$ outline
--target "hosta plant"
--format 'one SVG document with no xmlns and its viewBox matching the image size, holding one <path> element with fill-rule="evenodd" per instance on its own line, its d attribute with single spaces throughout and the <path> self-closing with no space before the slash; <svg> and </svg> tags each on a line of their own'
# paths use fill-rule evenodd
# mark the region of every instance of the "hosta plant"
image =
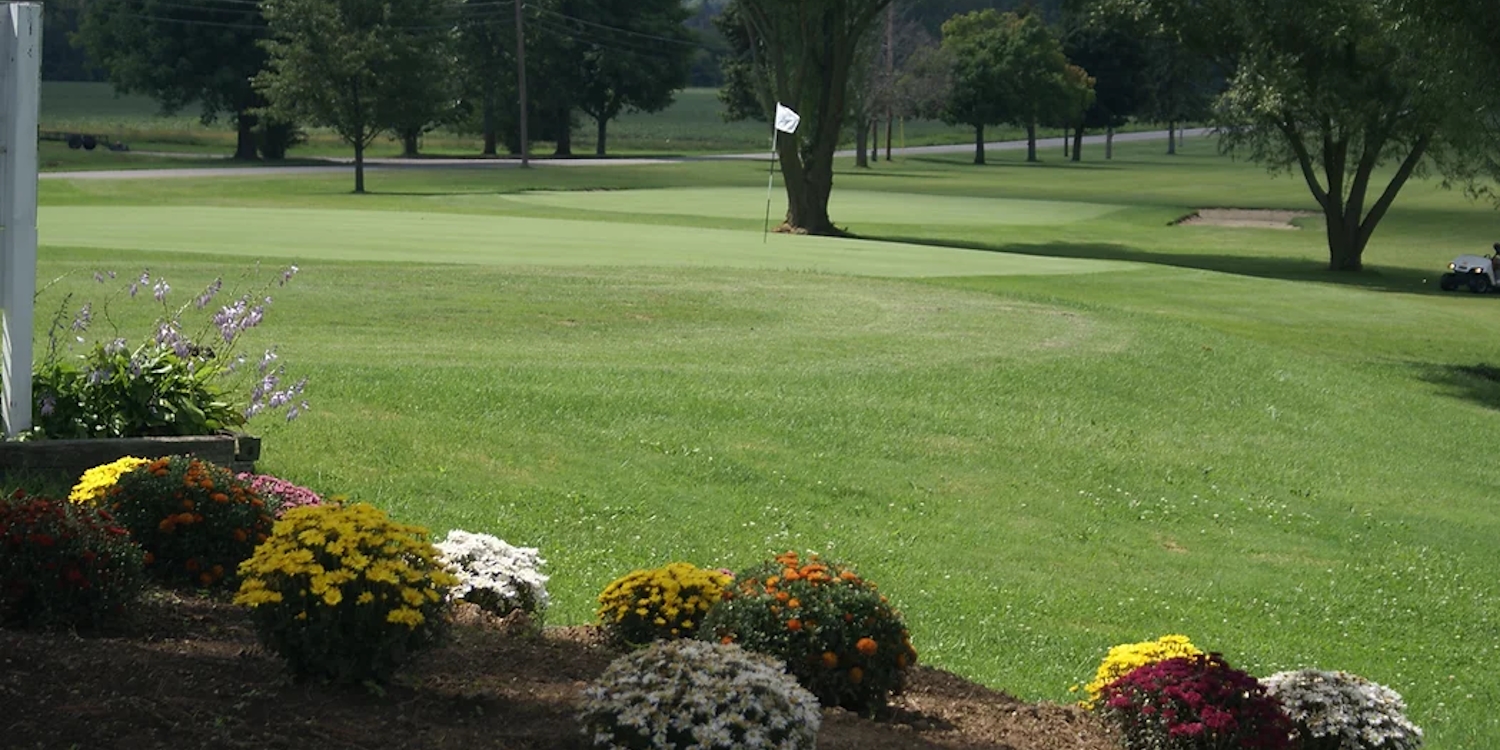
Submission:
<svg viewBox="0 0 1500 750">
<path fill-rule="evenodd" d="M 1137 668 L 1104 688 L 1099 709 L 1105 717 L 1119 727 L 1126 750 L 1289 750 L 1293 725 L 1278 703 L 1255 678 L 1229 665 L 1217 653 L 1165 659 Z"/>
<path fill-rule="evenodd" d="M 549 577 L 539 571 L 545 562 L 540 556 L 538 549 L 513 546 L 494 536 L 454 529 L 436 546 L 442 560 L 459 581 L 449 592 L 449 599 L 467 601 L 501 618 L 518 610 L 539 619 L 550 602 L 546 586 Z"/>
<path fill-rule="evenodd" d="M 816 699 L 787 674 L 779 662 L 734 646 L 688 640 L 662 641 L 615 660 L 595 683 L 586 688 L 580 720 L 594 747 L 615 750 L 757 750 L 761 749 L 798 750 L 814 748 L 822 716 Z"/>
<path fill-rule="evenodd" d="M 634 571 L 610 583 L 599 596 L 597 614 L 603 628 L 614 640 L 632 645 L 642 645 L 658 639 L 689 637 L 697 631 L 704 617 L 721 599 L 731 578 L 720 571 L 703 569 L 684 562 L 675 562 L 659 568 Z"/>
<path fill-rule="evenodd" d="M 1193 645 L 1186 635 L 1166 635 L 1152 641 L 1116 645 L 1110 649 L 1096 671 L 1095 678 L 1085 686 L 1086 698 L 1079 704 L 1086 708 L 1095 708 L 1105 687 L 1127 674 L 1140 667 L 1170 658 L 1199 655 L 1205 653 Z"/>
<path fill-rule="evenodd" d="M 1264 681 L 1268 693 L 1279 701 L 1297 728 L 1303 750 L 1415 750 L 1423 744 L 1423 731 L 1406 717 L 1406 706 L 1401 696 L 1392 689 L 1359 676 L 1339 671 L 1300 670 L 1275 673 Z"/>
<path fill-rule="evenodd" d="M 726 598 L 708 614 L 698 637 L 737 645 L 781 659 L 791 673 L 827 707 L 840 706 L 866 715 L 883 712 L 889 696 L 901 690 L 906 670 L 917 660 L 900 615 L 872 584 L 842 565 L 820 561 L 815 555 L 804 561 L 792 551 L 738 575 Z"/>
<path fill-rule="evenodd" d="M 143 579 L 142 552 L 106 510 L 90 505 L 82 505 L 62 500 L 28 496 L 20 491 L 0 500 L 0 623 L 89 627 L 117 613 L 138 594 Z"/>
<path fill-rule="evenodd" d="M 121 474 L 150 463 L 149 459 L 127 456 L 114 461 L 91 468 L 84 472 L 69 494 L 69 501 L 80 503 L 96 503 L 102 501 L 109 489 L 115 486 Z"/>
<path fill-rule="evenodd" d="M 225 286 L 221 278 L 210 283 L 196 296 L 179 304 L 171 303 L 172 287 L 165 278 L 145 271 L 75 308 L 72 294 L 62 296 L 33 372 L 33 426 L 25 438 L 102 438 L 177 435 L 206 435 L 241 426 L 261 411 L 283 409 L 290 420 L 308 407 L 302 399 L 306 379 L 289 383 L 273 346 L 253 364 L 240 352 L 250 331 L 260 325 L 271 302 L 270 288 L 286 284 L 297 271 L 296 266 L 288 266 L 226 305 L 216 303 Z M 157 318 L 141 336 L 125 336 L 112 312 L 116 304 L 138 303 L 153 299 Z M 117 280 L 113 273 L 95 272 L 94 281 L 106 286 Z M 202 315 L 202 323 L 189 323 L 188 316 Z M 66 278 L 44 286 L 39 296 Z"/>
<path fill-rule="evenodd" d="M 446 570 L 424 528 L 396 523 L 383 512 L 366 504 L 312 506 L 293 509 L 276 523 L 273 533 L 240 568 L 241 584 L 234 602 L 250 607 L 261 644 L 286 659 L 293 674 L 347 683 L 388 679 L 412 652 L 433 644 L 443 634 L 445 595 L 457 579 Z"/>
<path fill-rule="evenodd" d="M 236 568 L 270 532 L 273 520 L 264 499 L 222 467 L 192 456 L 178 455 L 156 459 L 122 475 L 103 500 L 146 553 L 147 573 L 164 582 L 211 587 L 232 584 Z"/>
<path fill-rule="evenodd" d="M 248 483 L 250 487 L 268 501 L 277 519 L 290 510 L 299 507 L 323 505 L 325 501 L 319 494 L 312 490 L 272 475 L 244 473 L 235 475 L 238 480 Z"/>
</svg>

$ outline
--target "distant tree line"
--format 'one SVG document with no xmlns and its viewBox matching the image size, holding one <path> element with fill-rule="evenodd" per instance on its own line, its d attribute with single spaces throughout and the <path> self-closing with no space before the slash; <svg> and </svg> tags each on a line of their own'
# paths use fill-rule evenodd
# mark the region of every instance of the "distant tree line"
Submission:
<svg viewBox="0 0 1500 750">
<path fill-rule="evenodd" d="M 364 149 L 382 132 L 400 138 L 405 154 L 416 155 L 422 134 L 440 126 L 482 135 L 484 154 L 521 151 L 516 0 L 125 0 L 77 4 L 75 42 L 118 90 L 155 97 L 167 112 L 196 104 L 205 122 L 222 118 L 233 122 L 239 131 L 236 159 L 280 158 L 297 137 L 297 125 L 327 126 L 349 142 L 362 166 Z M 691 14 L 678 0 L 524 0 L 522 22 L 528 89 L 527 126 L 534 139 L 555 142 L 558 155 L 572 155 L 571 135 L 583 116 L 593 122 L 597 154 L 605 154 L 608 123 L 627 111 L 660 111 L 687 82 L 693 59 L 704 48 L 686 24 Z M 360 168 L 356 189 L 364 189 Z"/>
</svg>

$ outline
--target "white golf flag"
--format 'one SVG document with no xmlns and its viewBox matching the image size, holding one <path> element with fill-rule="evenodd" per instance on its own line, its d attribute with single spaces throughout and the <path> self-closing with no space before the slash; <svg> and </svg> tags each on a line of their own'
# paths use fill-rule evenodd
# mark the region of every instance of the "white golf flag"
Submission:
<svg viewBox="0 0 1500 750">
<path fill-rule="evenodd" d="M 790 134 L 795 133 L 800 123 L 800 116 L 793 110 L 785 106 L 778 102 L 777 105 L 775 119 L 775 126 L 776 130 Z"/>
</svg>

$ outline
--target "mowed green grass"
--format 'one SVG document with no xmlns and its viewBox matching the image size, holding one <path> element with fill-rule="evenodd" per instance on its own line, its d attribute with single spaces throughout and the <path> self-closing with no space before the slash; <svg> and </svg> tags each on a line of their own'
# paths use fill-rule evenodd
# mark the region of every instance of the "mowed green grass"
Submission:
<svg viewBox="0 0 1500 750">
<path fill-rule="evenodd" d="M 1401 690 L 1434 748 L 1492 748 L 1500 738 L 1491 668 L 1499 650 L 1495 427 L 1500 338 L 1488 323 L 1500 299 L 1436 293 L 1435 276 L 1453 255 L 1488 248 L 1495 212 L 1422 184 L 1409 189 L 1375 237 L 1369 275 L 1329 278 L 1316 220 L 1300 232 L 1166 226 L 1198 206 L 1307 207 L 1300 184 L 1213 156 L 1210 143 L 1192 141 L 1181 159 L 1157 157 L 1158 144 L 1124 148 L 1116 163 L 1019 165 L 1012 154 L 981 170 L 944 157 L 838 174 L 836 219 L 870 241 L 759 236 L 764 200 L 739 213 L 764 171 L 736 163 L 608 169 L 375 172 L 370 196 L 349 196 L 346 176 L 44 183 L 42 276 L 78 271 L 47 292 L 91 294 L 94 267 L 166 275 L 183 301 L 217 275 L 233 281 L 255 258 L 304 268 L 276 299 L 250 353 L 274 342 L 293 375 L 308 375 L 313 411 L 292 425 L 260 420 L 269 472 L 376 504 L 440 532 L 459 526 L 544 550 L 559 624 L 590 620 L 593 595 L 628 569 L 679 560 L 740 568 L 783 549 L 814 550 L 853 563 L 903 608 L 924 660 L 1024 697 L 1066 700 L 1110 645 L 1179 631 L 1257 674 L 1301 666 L 1353 670 Z M 115 299 L 111 317 L 132 332 L 150 319 L 149 302 Z"/>
</svg>

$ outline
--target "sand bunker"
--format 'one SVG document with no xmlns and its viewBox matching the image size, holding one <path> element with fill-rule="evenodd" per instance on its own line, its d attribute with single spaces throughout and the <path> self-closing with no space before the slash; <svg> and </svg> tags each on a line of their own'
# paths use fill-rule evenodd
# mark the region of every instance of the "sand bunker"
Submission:
<svg viewBox="0 0 1500 750">
<path fill-rule="evenodd" d="M 1298 229 L 1291 223 L 1293 219 L 1317 216 L 1314 212 L 1281 210 L 1235 209 L 1202 209 L 1175 222 L 1176 225 L 1188 225 L 1282 229 Z"/>
</svg>

